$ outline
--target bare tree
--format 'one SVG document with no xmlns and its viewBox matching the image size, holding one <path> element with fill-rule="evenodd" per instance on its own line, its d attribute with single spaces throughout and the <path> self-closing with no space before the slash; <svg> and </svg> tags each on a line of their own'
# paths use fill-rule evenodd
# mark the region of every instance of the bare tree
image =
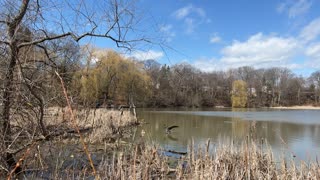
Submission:
<svg viewBox="0 0 320 180">
<path fill-rule="evenodd" d="M 312 84 L 313 84 L 315 88 L 314 87 L 314 92 L 313 92 L 315 97 L 314 99 L 316 104 L 319 104 L 320 98 L 320 72 L 319 70 L 314 72 L 310 75 L 309 80 L 311 83 Z"/>
<path fill-rule="evenodd" d="M 119 47 L 130 49 L 134 46 L 136 42 L 147 41 L 145 37 L 136 34 L 134 28 L 139 19 L 136 17 L 136 13 L 134 9 L 134 2 L 130 1 L 111 0 L 107 1 L 88 1 L 84 0 L 80 1 L 73 1 L 63 0 L 59 1 L 47 0 L 42 1 L 36 0 L 22 0 L 18 1 L 4 0 L 0 0 L 0 31 L 1 67 L 4 71 L 1 75 L 1 97 L 0 102 L 1 106 L 1 127 L 3 143 L 2 149 L 4 153 L 1 154 L 9 169 L 15 166 L 14 152 L 19 151 L 10 149 L 13 142 L 12 138 L 13 132 L 12 133 L 11 119 L 16 111 L 12 111 L 17 105 L 27 103 L 20 92 L 21 97 L 17 98 L 18 94 L 15 85 L 20 84 L 24 84 L 24 88 L 19 91 L 29 92 L 30 98 L 35 100 L 36 104 L 40 110 L 36 113 L 38 115 L 38 122 L 43 136 L 47 137 L 49 135 L 45 128 L 43 121 L 43 110 L 45 102 L 43 96 L 38 94 L 42 88 L 35 83 L 35 78 L 41 76 L 28 76 L 29 70 L 24 66 L 26 62 L 33 63 L 35 72 L 39 72 L 40 64 L 46 65 L 50 64 L 57 68 L 66 65 L 62 62 L 57 62 L 56 53 L 53 43 L 57 44 L 57 41 L 68 38 L 77 43 L 84 39 L 87 40 L 91 37 L 105 38 L 114 42 Z M 41 79 L 45 80 L 46 76 Z"/>
</svg>

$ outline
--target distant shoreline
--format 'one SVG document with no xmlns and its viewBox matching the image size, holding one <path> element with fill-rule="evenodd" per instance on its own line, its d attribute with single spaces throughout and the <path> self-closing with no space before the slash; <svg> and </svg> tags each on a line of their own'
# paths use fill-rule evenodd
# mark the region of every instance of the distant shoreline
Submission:
<svg viewBox="0 0 320 180">
<path fill-rule="evenodd" d="M 320 107 L 310 106 L 292 106 L 288 107 L 284 106 L 279 106 L 277 107 L 269 107 L 272 109 L 286 109 L 301 110 L 320 110 Z"/>
</svg>

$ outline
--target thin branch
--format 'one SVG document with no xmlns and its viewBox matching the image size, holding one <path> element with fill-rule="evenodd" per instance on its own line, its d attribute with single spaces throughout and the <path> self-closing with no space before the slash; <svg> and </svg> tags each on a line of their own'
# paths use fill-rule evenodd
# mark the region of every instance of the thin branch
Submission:
<svg viewBox="0 0 320 180">
<path fill-rule="evenodd" d="M 27 46 L 36 45 L 43 42 L 52 40 L 59 39 L 65 37 L 71 36 L 76 42 L 78 42 L 82 39 L 86 37 L 96 37 L 107 38 L 113 41 L 117 44 L 118 47 L 123 48 L 131 49 L 131 47 L 130 43 L 142 41 L 147 42 L 151 42 L 148 40 L 143 38 L 139 39 L 131 40 L 121 40 L 120 38 L 116 39 L 115 37 L 109 35 L 103 34 L 95 34 L 90 32 L 82 34 L 83 35 L 77 36 L 73 33 L 69 32 L 67 33 L 58 35 L 50 37 L 46 37 L 35 41 L 22 43 L 18 45 L 19 48 Z"/>
<path fill-rule="evenodd" d="M 12 175 L 14 174 L 16 170 L 20 167 L 24 159 L 27 159 L 25 158 L 29 155 L 30 151 L 30 149 L 29 147 L 26 151 L 16 164 L 16 166 L 12 170 L 9 175 L 8 174 L 7 180 L 11 180 Z M 34 143 L 33 145 L 35 145 Z"/>
<path fill-rule="evenodd" d="M 71 33 L 69 32 L 67 33 L 58 35 L 50 37 L 46 37 L 41 39 L 29 42 L 22 43 L 18 45 L 18 49 L 19 48 L 27 46 L 36 45 L 41 43 L 47 41 L 58 39 L 69 36 L 75 36 Z"/>
<path fill-rule="evenodd" d="M 95 166 L 94 165 L 90 154 L 87 147 L 86 143 L 85 143 L 79 128 L 75 118 L 74 112 L 73 112 L 70 101 L 68 96 L 67 91 L 65 87 L 63 79 L 61 77 L 57 71 L 55 71 L 55 72 L 57 76 L 60 80 L 64 95 L 67 102 L 67 104 L 73 125 L 76 131 L 80 137 L 80 140 L 82 144 L 84 150 L 87 156 L 90 163 L 91 167 L 93 171 L 93 173 L 96 179 L 100 179 L 96 172 Z"/>
<path fill-rule="evenodd" d="M 0 20 L 0 23 L 8 25 L 9 24 L 8 21 L 2 20 Z"/>
<path fill-rule="evenodd" d="M 11 44 L 7 41 L 0 40 L 0 43 L 8 45 L 9 45 Z"/>
</svg>

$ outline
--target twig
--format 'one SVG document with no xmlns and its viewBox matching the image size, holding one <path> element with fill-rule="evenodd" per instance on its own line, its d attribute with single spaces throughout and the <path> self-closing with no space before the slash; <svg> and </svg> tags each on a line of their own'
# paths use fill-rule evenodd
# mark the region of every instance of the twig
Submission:
<svg viewBox="0 0 320 180">
<path fill-rule="evenodd" d="M 63 79 L 61 77 L 57 71 L 55 71 L 56 74 L 60 80 L 60 81 L 63 91 L 67 104 L 71 118 L 73 126 L 77 132 L 80 138 L 81 143 L 86 154 L 90 163 L 90 165 L 93 171 L 93 175 L 95 176 L 95 179 L 100 179 L 96 172 L 96 170 L 93 163 L 92 159 L 87 147 L 81 134 L 77 123 L 75 119 L 75 117 L 72 109 L 71 104 L 68 97 L 67 91 L 65 87 Z"/>
<path fill-rule="evenodd" d="M 134 156 L 133 169 L 133 179 L 136 180 L 136 160 L 137 156 L 138 146 L 136 146 Z"/>
<path fill-rule="evenodd" d="M 21 165 L 23 160 L 27 157 L 30 152 L 30 149 L 37 143 L 35 142 L 34 141 L 30 148 L 29 147 L 26 151 L 16 164 L 14 168 L 14 169 L 11 170 L 9 176 L 8 174 L 7 180 L 11 180 L 11 178 L 12 176 Z"/>
</svg>

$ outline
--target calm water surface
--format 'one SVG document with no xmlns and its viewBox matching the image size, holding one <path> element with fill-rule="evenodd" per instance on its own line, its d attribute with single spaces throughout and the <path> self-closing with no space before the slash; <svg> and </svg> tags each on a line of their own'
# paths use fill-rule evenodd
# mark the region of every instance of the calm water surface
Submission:
<svg viewBox="0 0 320 180">
<path fill-rule="evenodd" d="M 150 142 L 158 144 L 166 150 L 171 150 L 183 152 L 187 151 L 188 144 L 194 139 L 195 144 L 204 144 L 209 138 L 215 144 L 224 139 L 229 139 L 241 141 L 245 139 L 249 132 L 251 122 L 256 121 L 257 138 L 266 138 L 269 144 L 272 146 L 275 156 L 280 156 L 283 154 L 289 158 L 295 156 L 295 161 L 303 160 L 310 161 L 315 161 L 316 157 L 320 155 L 320 110 L 281 110 L 259 109 L 241 109 L 233 110 L 229 109 L 217 110 L 210 109 L 202 110 L 156 110 L 147 109 L 138 111 L 138 118 L 143 120 L 147 123 L 137 129 L 137 135 L 142 131 L 146 132 L 144 136 L 136 136 L 136 141 L 143 139 Z M 174 125 L 180 126 L 173 130 L 169 136 L 165 132 L 165 127 Z"/>
</svg>

